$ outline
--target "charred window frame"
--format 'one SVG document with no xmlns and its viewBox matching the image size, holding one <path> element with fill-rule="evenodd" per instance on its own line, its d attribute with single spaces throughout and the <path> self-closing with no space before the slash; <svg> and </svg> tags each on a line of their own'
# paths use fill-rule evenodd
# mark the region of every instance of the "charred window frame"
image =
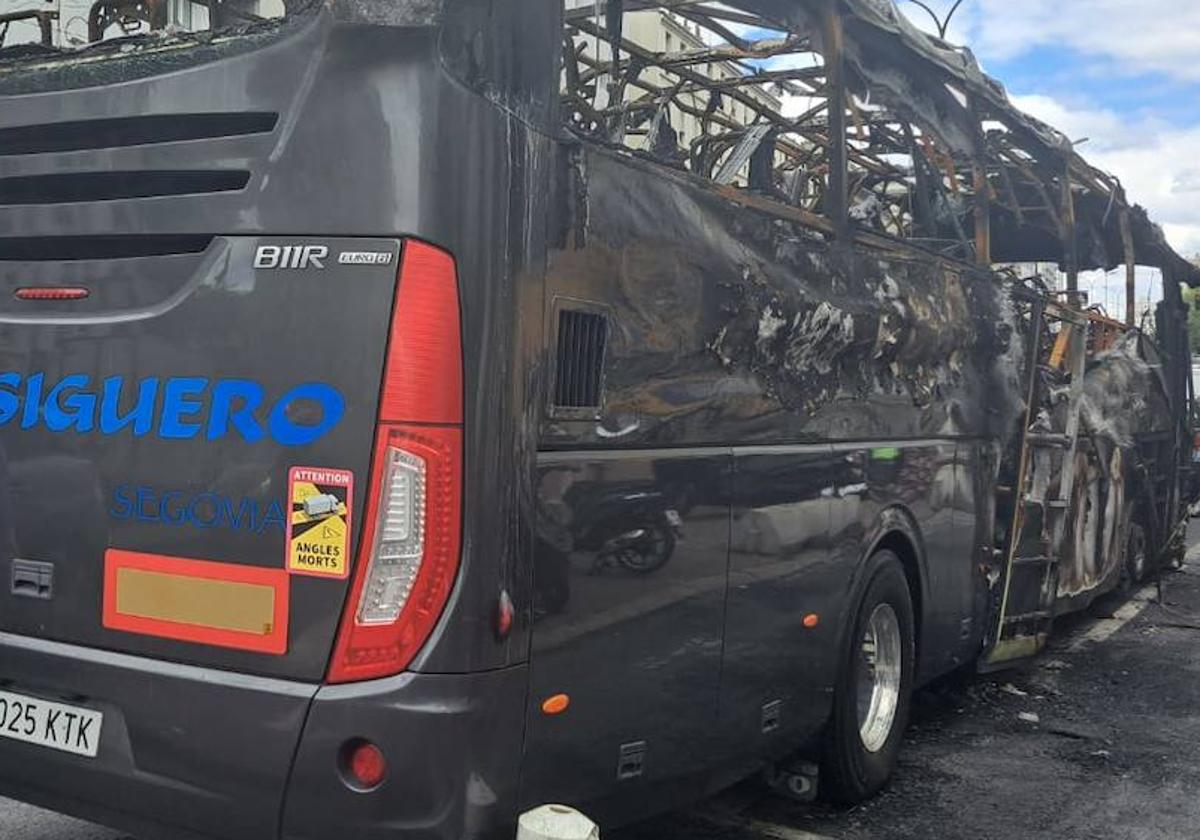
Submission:
<svg viewBox="0 0 1200 840">
<path fill-rule="evenodd" d="M 563 0 L 562 117 L 571 135 L 695 175 L 731 199 L 804 222 L 832 239 L 903 243 L 945 258 L 987 269 L 1011 262 L 1058 262 L 1074 290 L 1080 270 L 1125 266 L 1130 297 L 1138 263 L 1195 275 L 1138 208 L 1131 206 L 1118 180 L 1088 164 L 1064 135 L 1013 108 L 1002 86 L 982 73 L 969 52 L 915 30 L 892 3 L 838 0 Z M 646 37 L 647 16 L 672 39 Z"/>
<path fill-rule="evenodd" d="M 568 128 L 577 135 L 700 176 L 731 196 L 770 199 L 834 238 L 851 238 L 861 231 L 909 241 L 961 260 L 973 261 L 971 177 L 962 174 L 972 161 L 958 159 L 939 132 L 903 101 L 871 86 L 848 61 L 845 18 L 839 6 L 825 2 L 794 3 L 785 16 L 747 10 L 762 3 L 714 3 L 703 0 L 565 0 L 562 108 Z M 648 16 L 659 16 L 652 24 L 678 36 L 667 43 L 647 43 Z"/>
<path fill-rule="evenodd" d="M 321 0 L 92 0 L 81 4 L 80 14 L 70 14 L 58 8 L 33 8 L 0 14 L 0 49 L 21 47 L 20 59 L 29 55 L 70 53 L 113 41 L 169 32 L 182 40 L 200 33 L 240 33 L 275 24 L 282 20 L 316 12 L 321 6 Z M 27 37 L 36 23 L 39 38 L 33 42 Z M 22 34 L 27 36 L 15 43 L 12 38 Z"/>
<path fill-rule="evenodd" d="M 61 15 L 57 9 L 44 9 L 32 8 L 12 12 L 0 13 L 0 47 L 3 47 L 6 40 L 14 25 L 25 23 L 36 24 L 39 31 L 39 43 L 41 47 L 49 49 L 53 47 L 54 29 Z"/>
<path fill-rule="evenodd" d="M 821 117 L 827 82 L 816 35 L 774 18 L 738 11 L 730 4 L 671 2 L 566 0 L 564 15 L 562 110 L 569 131 L 585 139 L 633 152 L 664 165 L 695 174 L 726 190 L 750 190 L 769 195 L 817 218 L 826 210 L 830 145 L 822 136 Z M 783 114 L 785 101 L 810 104 L 794 118 Z M 644 32 L 648 21 L 663 32 L 664 38 L 649 44 Z M 779 60 L 796 65 L 770 69 L 766 63 Z M 753 33 L 741 38 L 734 30 L 753 26 Z"/>
</svg>

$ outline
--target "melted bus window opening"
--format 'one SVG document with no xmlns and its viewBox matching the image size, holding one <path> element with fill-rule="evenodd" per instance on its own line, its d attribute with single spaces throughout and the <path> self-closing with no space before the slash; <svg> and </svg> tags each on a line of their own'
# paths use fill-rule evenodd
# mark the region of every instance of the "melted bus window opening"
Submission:
<svg viewBox="0 0 1200 840">
<path fill-rule="evenodd" d="M 805 27 L 723 5 L 637 3 L 637 9 L 618 15 L 594 0 L 565 0 L 564 116 L 570 128 L 578 134 L 696 174 L 728 189 L 751 190 L 827 220 L 840 205 L 858 226 L 899 238 L 941 240 L 948 253 L 968 257 L 961 215 L 971 211 L 970 201 L 943 200 L 934 216 L 935 191 L 925 177 L 942 175 L 948 193 L 965 181 L 940 163 L 953 157 L 933 133 L 904 109 L 873 102 L 862 84 L 839 84 L 828 69 L 818 20 Z M 840 150 L 846 161 L 839 167 L 830 129 L 840 103 L 849 132 Z M 844 168 L 846 188 L 831 178 L 835 168 Z M 913 198 L 920 187 L 931 193 L 926 203 Z M 928 203 L 932 211 L 922 220 L 917 207 Z M 833 193 L 841 188 L 848 194 L 838 203 Z"/>
<path fill-rule="evenodd" d="M 287 4 L 280 0 L 166 0 L 0 0 L 0 57 L 5 49 L 79 49 L 99 42 L 154 33 L 175 34 L 199 33 L 283 18 L 288 14 Z"/>
<path fill-rule="evenodd" d="M 849 14 L 818 3 L 797 3 L 791 12 L 758 0 L 724 3 L 581 0 L 564 0 L 564 42 L 561 86 L 563 122 L 575 136 L 699 176 L 728 196 L 753 201 L 765 199 L 829 234 L 865 233 L 903 240 L 944 256 L 990 268 L 1005 263 L 1056 262 L 1074 289 L 1079 272 L 1141 261 L 1180 267 L 1177 257 L 1112 176 L 1086 163 L 1062 133 L 1016 109 L 1000 83 L 987 77 L 969 52 L 907 27 L 913 46 L 875 30 L 863 3 L 847 2 Z"/>
<path fill-rule="evenodd" d="M 735 21 L 747 15 L 714 7 L 673 11 L 647 3 L 620 16 L 611 16 L 590 0 L 566 0 L 563 88 L 565 118 L 575 131 L 591 138 L 613 143 L 725 184 L 748 186 L 757 167 L 750 160 L 768 146 L 775 150 L 767 158 L 777 170 L 773 188 L 789 186 L 795 203 L 811 208 L 820 205 L 821 189 L 801 174 L 817 170 L 822 153 L 812 134 L 799 131 L 797 117 L 815 107 L 821 98 L 822 60 L 807 33 L 790 32 L 767 19 L 744 37 L 735 36 L 729 27 L 746 29 Z"/>
</svg>

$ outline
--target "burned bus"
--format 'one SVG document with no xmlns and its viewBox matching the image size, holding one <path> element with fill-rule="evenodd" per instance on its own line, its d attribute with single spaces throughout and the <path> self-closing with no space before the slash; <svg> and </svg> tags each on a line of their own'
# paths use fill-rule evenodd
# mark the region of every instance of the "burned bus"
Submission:
<svg viewBox="0 0 1200 840">
<path fill-rule="evenodd" d="M 1001 667 L 1037 653 L 1057 616 L 1151 572 L 1177 554 L 1190 448 L 1188 352 L 1179 284 L 1200 280 L 1112 177 L 1088 165 L 1061 134 L 1018 111 L 965 51 L 915 31 L 890 3 L 873 0 L 159 0 L 40 3 L 6 0 L 0 10 L 0 557 L 0 793 L 150 836 L 241 838 L 486 838 L 510 835 L 519 814 L 543 803 L 569 803 L 612 827 L 763 772 L 779 789 L 857 802 L 884 786 L 895 765 L 913 687 L 959 667 Z M 1155 265 L 1168 281 L 1151 330 L 1112 321 L 1075 290 L 1081 270 Z M 1058 263 L 1069 280 L 1060 293 L 1022 265 Z"/>
</svg>

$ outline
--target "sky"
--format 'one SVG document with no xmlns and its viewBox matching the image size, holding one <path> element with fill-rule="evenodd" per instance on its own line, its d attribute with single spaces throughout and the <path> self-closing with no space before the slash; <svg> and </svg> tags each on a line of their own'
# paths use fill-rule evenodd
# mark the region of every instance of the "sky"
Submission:
<svg viewBox="0 0 1200 840">
<path fill-rule="evenodd" d="M 1200 2 L 1196 0 L 965 0 L 951 24 L 950 40 L 971 47 L 987 72 L 1004 83 L 1016 105 L 1065 132 L 1074 141 L 1083 141 L 1077 148 L 1090 162 L 1119 176 L 1132 200 L 1144 205 L 1165 230 L 1171 243 L 1184 255 L 1200 254 Z M 930 16 L 908 0 L 898 0 L 903 11 L 919 26 L 932 28 Z M 952 0 L 933 0 L 929 4 L 942 14 Z"/>
<path fill-rule="evenodd" d="M 1003 83 L 1015 105 L 1064 132 L 1091 163 L 1119 177 L 1131 199 L 1147 208 L 1153 220 L 1162 225 L 1170 243 L 1185 256 L 1200 255 L 1200 0 L 965 0 L 951 23 L 948 39 L 971 48 L 987 73 Z M 1081 286 L 1114 317 L 1124 318 L 1124 271 L 1091 273 L 1081 278 Z M 1161 276 L 1156 270 L 1139 269 L 1137 287 L 1139 304 L 1162 299 Z M 931 16 L 909 0 L 896 1 L 915 24 L 934 32 Z M 927 4 L 942 17 L 954 0 L 927 0 Z"/>
</svg>

